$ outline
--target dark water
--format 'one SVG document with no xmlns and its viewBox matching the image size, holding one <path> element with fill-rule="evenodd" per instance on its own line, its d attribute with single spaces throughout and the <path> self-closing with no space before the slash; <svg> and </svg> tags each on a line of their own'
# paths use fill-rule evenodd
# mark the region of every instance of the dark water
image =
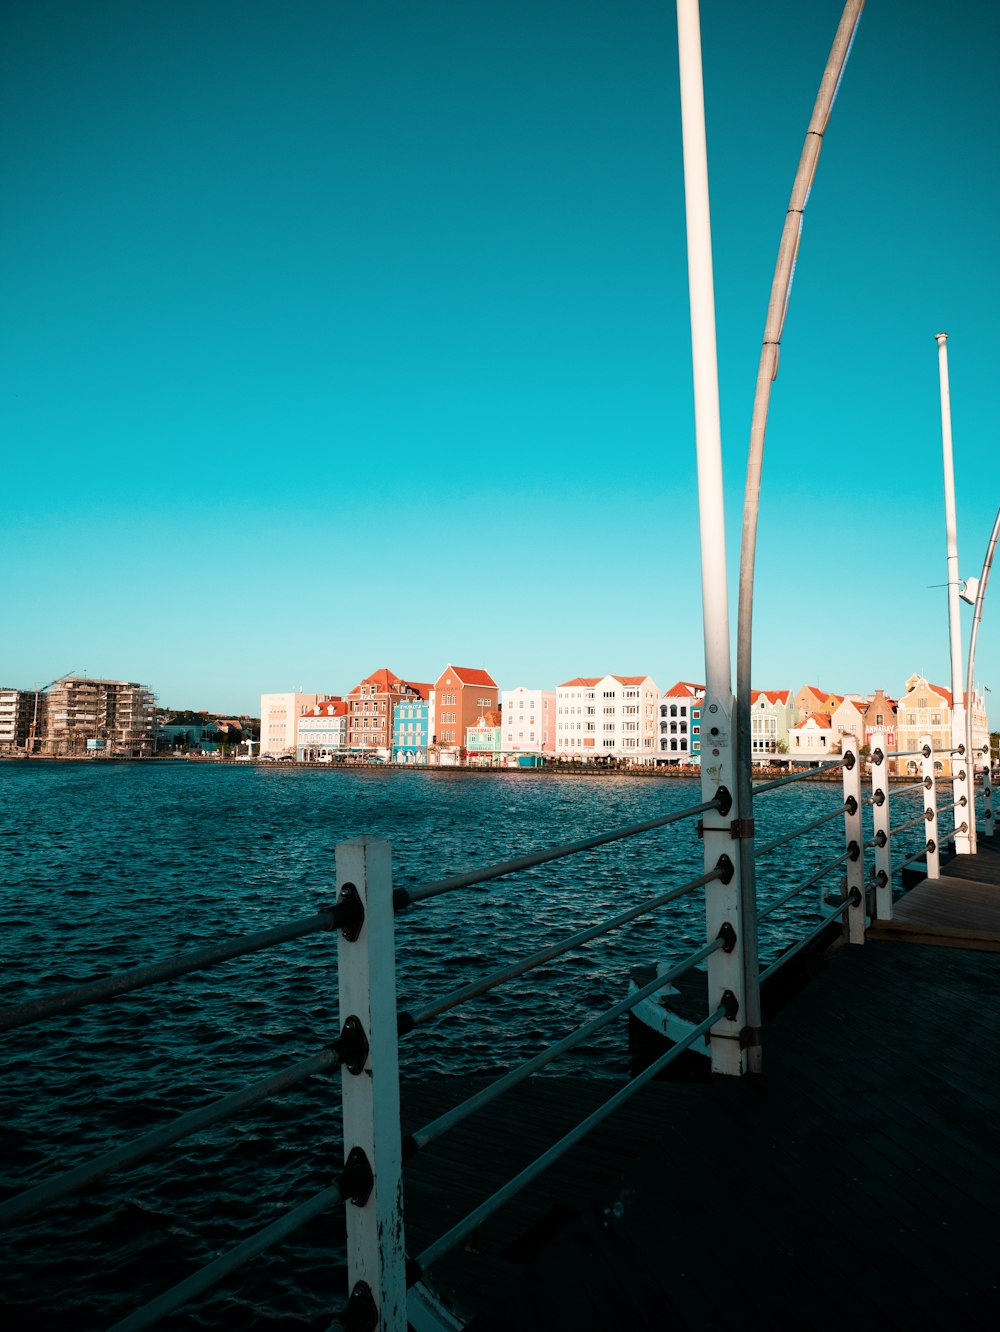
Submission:
<svg viewBox="0 0 1000 1332">
<path fill-rule="evenodd" d="M 695 781 L 396 771 L 311 771 L 186 764 L 0 764 L 0 921 L 4 930 L 0 1005 L 315 912 L 334 897 L 335 842 L 359 833 L 393 838 L 394 883 L 416 884 L 693 805 L 701 798 Z M 324 934 L 3 1037 L 0 1192 L 9 1194 L 312 1053 L 337 1034 L 336 940 Z M 6 1326 L 104 1328 L 330 1182 L 341 1166 L 338 1077 L 320 1077 L 28 1221 L 9 1234 L 2 1274 Z M 397 917 L 398 997 L 409 1008 L 701 872 L 701 844 L 687 822 L 491 884 L 417 905 Z M 678 958 L 704 940 L 703 893 L 699 892 L 408 1036 L 399 1052 L 403 1080 L 442 1073 L 496 1074 L 533 1054 L 623 995 L 632 965 Z M 163 1326 L 167 1328 L 326 1328 L 345 1296 L 339 1216 L 327 1214 Z M 761 864 L 759 892 L 763 905 L 842 847 L 843 825 L 838 819 Z M 841 798 L 838 785 L 800 785 L 757 802 L 760 842 L 830 809 Z M 551 1070 L 621 1081 L 628 1073 L 624 1019 Z M 764 962 L 797 936 L 819 908 L 819 888 L 811 888 L 761 927 Z"/>
</svg>

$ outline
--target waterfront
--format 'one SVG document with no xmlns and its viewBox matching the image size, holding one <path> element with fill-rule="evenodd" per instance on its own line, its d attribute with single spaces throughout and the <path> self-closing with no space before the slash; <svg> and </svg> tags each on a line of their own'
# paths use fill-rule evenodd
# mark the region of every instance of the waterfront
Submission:
<svg viewBox="0 0 1000 1332">
<path fill-rule="evenodd" d="M 616 774 L 604 780 L 404 771 L 309 772 L 265 768 L 51 763 L 0 765 L 0 912 L 7 946 L 0 1002 L 6 1003 L 305 914 L 333 898 L 333 845 L 357 833 L 393 837 L 396 883 L 406 886 L 691 805 L 699 799 L 696 781 L 655 782 Z M 7 1037 L 3 1188 L 35 1179 L 307 1055 L 336 1034 L 335 943 L 321 936 Z M 99 1328 L 330 1180 L 339 1164 L 337 1079 L 314 1079 L 310 1084 L 22 1226 L 10 1250 L 11 1304 L 17 1317 Z M 687 823 L 411 909 L 398 919 L 399 1003 L 411 1005 L 700 871 L 701 845 Z M 630 966 L 686 952 L 704 931 L 701 893 L 483 1001 L 402 1044 L 403 1080 L 445 1073 L 488 1074 L 509 1066 L 622 995 Z M 225 1285 L 204 1307 L 164 1326 L 325 1326 L 345 1294 L 342 1273 L 330 1257 L 340 1220 L 326 1217 Z M 759 841 L 831 808 L 838 788 L 825 784 L 778 792 L 759 802 Z M 619 1079 L 627 1070 L 624 1022 L 558 1065 L 558 1072 Z M 804 838 L 791 865 L 761 877 L 763 902 L 835 851 L 841 826 L 838 819 Z M 776 932 L 764 938 L 765 959 L 791 938 L 819 895 L 812 890 L 770 919 Z"/>
</svg>

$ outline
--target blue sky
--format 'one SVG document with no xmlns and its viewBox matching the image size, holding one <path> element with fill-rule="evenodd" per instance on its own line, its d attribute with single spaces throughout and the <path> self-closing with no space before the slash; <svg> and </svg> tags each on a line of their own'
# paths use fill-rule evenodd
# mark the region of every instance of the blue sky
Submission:
<svg viewBox="0 0 1000 1332">
<path fill-rule="evenodd" d="M 447 661 L 489 668 L 501 685 L 552 685 L 577 674 L 650 672 L 661 685 L 704 674 L 675 16 L 670 0 L 429 0 L 425 3 L 10 2 L 0 12 L 0 158 L 7 202 L 0 225 L 0 434 L 3 462 L 1 683 L 28 686 L 72 670 L 144 681 L 166 705 L 255 712 L 261 690 L 343 691 L 383 664 L 412 679 L 433 679 Z M 807 216 L 769 424 L 757 569 L 755 685 L 898 691 L 914 668 L 948 684 L 945 559 L 936 332 L 949 332 L 961 573 L 978 573 L 1000 497 L 994 427 L 1000 272 L 997 244 L 1000 9 L 990 0 L 869 2 L 832 118 Z M 734 609 L 744 470 L 754 381 L 777 244 L 801 144 L 841 8 L 837 0 L 702 0 L 730 569 Z M 1000 693 L 1000 591 L 980 630 L 977 677 Z"/>
</svg>

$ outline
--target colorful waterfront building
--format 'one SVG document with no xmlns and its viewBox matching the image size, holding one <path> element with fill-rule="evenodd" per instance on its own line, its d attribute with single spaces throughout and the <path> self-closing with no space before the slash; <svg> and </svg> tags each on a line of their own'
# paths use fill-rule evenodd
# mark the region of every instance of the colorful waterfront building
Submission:
<svg viewBox="0 0 1000 1332">
<path fill-rule="evenodd" d="M 425 697 L 403 698 L 396 703 L 393 716 L 393 732 L 392 761 L 396 763 L 425 765 L 428 761 L 428 754 L 430 734 L 429 727 L 430 700 Z"/>
<path fill-rule="evenodd" d="M 649 675 L 622 676 L 608 675 L 602 677 L 576 677 L 556 687 L 556 755 L 565 759 L 591 760 L 612 758 L 634 764 L 652 764 L 657 757 L 656 720 L 659 692 L 655 683 Z"/>
<path fill-rule="evenodd" d="M 529 689 L 521 685 L 512 689 L 502 690 L 502 735 L 503 751 L 508 761 L 519 761 L 521 755 L 554 756 L 556 747 L 556 690 Z"/>
<path fill-rule="evenodd" d="M 342 697 L 332 697 L 316 705 L 298 719 L 296 756 L 299 762 L 326 762 L 343 753 L 347 747 L 347 703 Z"/>
<path fill-rule="evenodd" d="M 863 744 L 870 750 L 872 745 L 872 737 L 877 733 L 883 736 L 883 749 L 888 761 L 888 770 L 891 775 L 897 773 L 897 720 L 898 704 L 896 700 L 885 695 L 883 690 L 879 689 L 866 701 Z"/>
<path fill-rule="evenodd" d="M 789 729 L 801 719 L 794 696 L 790 690 L 751 690 L 751 740 L 752 762 L 769 762 L 772 756 L 786 754 L 789 747 Z"/>
<path fill-rule="evenodd" d="M 348 750 L 352 753 L 388 761 L 391 755 L 394 731 L 393 725 L 394 709 L 398 703 L 409 700 L 429 698 L 429 684 L 405 681 L 386 668 L 381 668 L 365 678 L 350 691 L 347 700 L 347 728 Z"/>
<path fill-rule="evenodd" d="M 914 674 L 906 681 L 906 688 L 898 703 L 897 722 L 898 751 L 903 754 L 919 749 L 922 736 L 930 736 L 933 750 L 949 751 L 952 744 L 952 692 L 945 687 L 928 682 L 922 675 Z M 984 698 L 978 691 L 974 691 L 972 701 L 972 747 L 974 755 L 981 755 L 983 747 L 989 744 L 989 727 Z M 934 769 L 942 776 L 952 776 L 952 764 L 948 752 L 935 754 Z M 912 774 L 919 772 L 919 758 L 905 759 L 905 772 Z"/>
<path fill-rule="evenodd" d="M 792 762 L 804 762 L 814 764 L 829 760 L 831 755 L 839 751 L 829 713 L 811 713 L 800 722 L 789 728 L 789 757 Z"/>
<path fill-rule="evenodd" d="M 502 733 L 501 712 L 491 711 L 480 716 L 475 725 L 467 727 L 465 745 L 469 766 L 499 766 L 501 762 L 502 746 Z"/>
<path fill-rule="evenodd" d="M 843 742 L 846 736 L 853 736 L 859 749 L 865 742 L 865 714 L 868 701 L 858 696 L 845 696 L 831 715 L 831 727 L 834 737 L 834 752 L 838 753 L 843 752 Z"/>
<path fill-rule="evenodd" d="M 467 730 L 485 713 L 499 711 L 499 688 L 489 672 L 482 668 L 458 667 L 448 664 L 434 683 L 430 718 L 431 746 L 439 762 L 454 763 L 461 760 Z"/>
<path fill-rule="evenodd" d="M 825 714 L 830 716 L 843 700 L 843 696 L 823 691 L 820 687 L 804 685 L 795 696 L 795 702 L 800 718 L 804 718 L 811 714 Z"/>
<path fill-rule="evenodd" d="M 261 719 L 260 754 L 291 755 L 296 752 L 299 719 L 318 704 L 327 700 L 331 696 L 320 693 L 305 693 L 292 691 L 281 693 L 267 693 L 260 696 Z"/>
<path fill-rule="evenodd" d="M 658 701 L 659 716 L 657 762 L 683 766 L 700 763 L 702 713 L 706 685 L 678 680 Z"/>
</svg>

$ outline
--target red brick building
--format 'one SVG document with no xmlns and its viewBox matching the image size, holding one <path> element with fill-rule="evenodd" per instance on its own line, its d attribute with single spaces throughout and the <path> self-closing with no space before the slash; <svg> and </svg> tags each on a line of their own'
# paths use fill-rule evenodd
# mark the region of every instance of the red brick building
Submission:
<svg viewBox="0 0 1000 1332">
<path fill-rule="evenodd" d="M 347 749 L 360 751 L 383 750 L 391 754 L 393 730 L 393 713 L 396 703 L 405 699 L 429 699 L 430 689 L 429 684 L 404 681 L 385 667 L 364 678 L 349 694 L 347 700 L 348 712 Z"/>
<path fill-rule="evenodd" d="M 431 743 L 444 748 L 464 746 L 467 728 L 475 725 L 483 714 L 499 711 L 499 691 L 497 685 L 487 670 L 453 666 L 449 664 L 435 682 L 432 708 Z"/>
</svg>

